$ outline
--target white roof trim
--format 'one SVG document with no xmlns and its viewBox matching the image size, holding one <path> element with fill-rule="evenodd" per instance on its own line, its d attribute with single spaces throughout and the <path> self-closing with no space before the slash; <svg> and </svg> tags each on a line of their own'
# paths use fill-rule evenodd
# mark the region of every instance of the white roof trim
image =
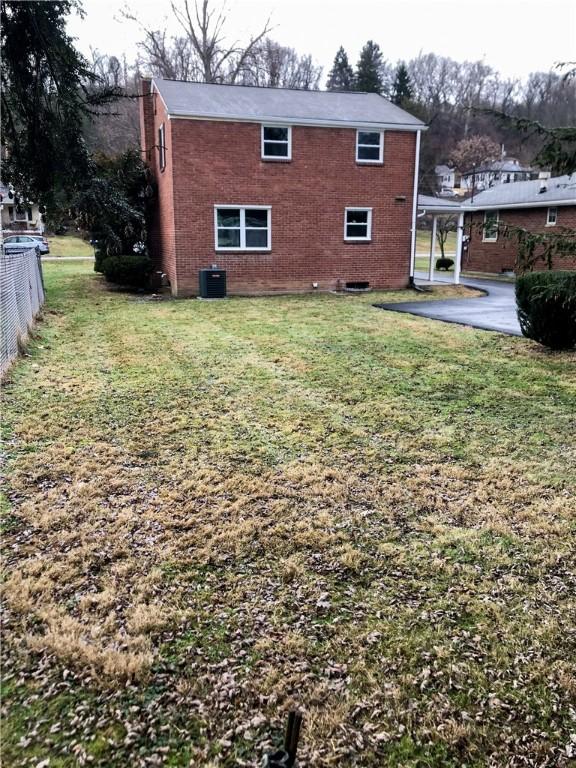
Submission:
<svg viewBox="0 0 576 768">
<path fill-rule="evenodd" d="M 264 116 L 260 117 L 230 116 L 225 117 L 207 114 L 192 115 L 187 113 L 167 112 L 169 119 L 205 120 L 223 122 L 242 122 L 271 125 L 286 126 L 325 127 L 333 127 L 376 130 L 390 130 L 414 132 L 428 130 L 426 125 L 414 125 L 395 123 L 358 122 L 300 118 L 280 117 L 276 116 L 272 117 Z"/>
<path fill-rule="evenodd" d="M 168 119 L 170 119 L 170 116 L 167 105 L 161 93 L 154 80 L 151 80 L 150 94 L 157 94 L 160 98 L 164 107 Z"/>
</svg>

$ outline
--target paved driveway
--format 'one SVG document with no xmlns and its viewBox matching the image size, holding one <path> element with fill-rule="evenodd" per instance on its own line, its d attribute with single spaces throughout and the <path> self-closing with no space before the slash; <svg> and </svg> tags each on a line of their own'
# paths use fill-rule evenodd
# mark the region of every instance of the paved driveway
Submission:
<svg viewBox="0 0 576 768">
<path fill-rule="evenodd" d="M 465 299 L 456 299 L 380 304 L 375 306 L 390 311 L 404 312 L 424 317 L 518 336 L 522 335 L 517 317 L 514 290 L 514 284 L 490 280 L 462 278 L 461 284 L 486 291 L 487 295 L 480 297 Z"/>
</svg>

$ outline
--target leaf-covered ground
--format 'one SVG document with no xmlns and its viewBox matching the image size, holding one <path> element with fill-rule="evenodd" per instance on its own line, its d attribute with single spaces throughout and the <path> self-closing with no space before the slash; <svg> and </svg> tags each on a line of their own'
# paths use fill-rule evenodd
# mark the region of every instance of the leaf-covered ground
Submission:
<svg viewBox="0 0 576 768">
<path fill-rule="evenodd" d="M 29 356 L 17 364 L 4 391 L 4 425 L 9 483 L 3 519 L 4 617 L 3 765 L 8 766 L 256 766 L 267 748 L 279 740 L 288 708 L 300 707 L 305 717 L 300 750 L 302 766 L 449 767 L 568 766 L 576 753 L 575 405 L 575 355 L 549 352 L 525 340 L 378 310 L 370 305 L 383 297 L 323 295 L 205 301 L 154 301 L 109 291 L 86 263 L 46 264 L 49 303 Z"/>
</svg>

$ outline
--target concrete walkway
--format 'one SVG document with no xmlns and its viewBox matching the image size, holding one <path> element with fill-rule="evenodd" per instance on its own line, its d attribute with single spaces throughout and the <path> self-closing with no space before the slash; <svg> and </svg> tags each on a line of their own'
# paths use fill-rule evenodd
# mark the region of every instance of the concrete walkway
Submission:
<svg viewBox="0 0 576 768">
<path fill-rule="evenodd" d="M 375 305 L 380 308 L 391 311 L 408 313 L 429 318 L 518 336 L 522 335 L 517 317 L 515 299 L 515 285 L 511 283 L 482 279 L 462 278 L 461 283 L 469 287 L 485 291 L 486 296 L 471 298 L 392 303 Z M 450 276 L 437 282 L 452 282 Z M 420 281 L 417 276 L 417 285 Z"/>
</svg>

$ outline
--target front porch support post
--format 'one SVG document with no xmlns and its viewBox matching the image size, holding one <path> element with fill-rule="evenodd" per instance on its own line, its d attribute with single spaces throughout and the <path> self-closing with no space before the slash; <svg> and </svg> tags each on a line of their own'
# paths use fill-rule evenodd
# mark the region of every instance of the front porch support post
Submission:
<svg viewBox="0 0 576 768">
<path fill-rule="evenodd" d="M 454 273 L 454 284 L 460 284 L 460 278 L 462 254 L 464 224 L 464 213 L 460 213 L 458 216 L 456 249 Z"/>
<path fill-rule="evenodd" d="M 430 282 L 434 282 L 434 272 L 435 262 L 437 231 L 437 215 L 433 214 L 433 219 L 431 237 L 430 253 L 429 260 L 429 271 L 428 278 Z"/>
</svg>

